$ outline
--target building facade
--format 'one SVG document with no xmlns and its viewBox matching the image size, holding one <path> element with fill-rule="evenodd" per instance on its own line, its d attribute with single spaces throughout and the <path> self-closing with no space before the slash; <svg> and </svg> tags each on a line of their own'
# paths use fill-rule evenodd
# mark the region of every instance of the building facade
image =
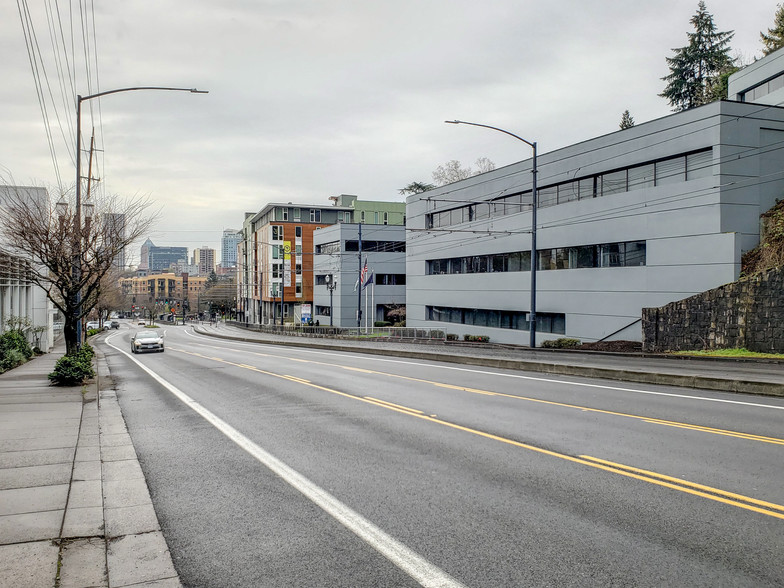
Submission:
<svg viewBox="0 0 784 588">
<path fill-rule="evenodd" d="M 784 49 L 779 49 L 747 66 L 729 77 L 728 96 L 732 100 L 743 102 L 779 106 L 784 106 Z"/>
<path fill-rule="evenodd" d="M 309 309 L 313 318 L 314 271 L 314 231 L 327 226 L 356 222 L 357 215 L 380 219 L 382 223 L 402 226 L 405 216 L 405 202 L 360 201 L 353 194 L 330 197 L 332 204 L 327 206 L 286 203 L 270 203 L 257 213 L 246 213 L 242 231 L 242 240 L 238 246 L 237 300 L 240 319 L 255 324 L 269 324 L 282 321 L 287 322 L 299 322 L 303 320 L 303 311 Z"/>
<path fill-rule="evenodd" d="M 207 276 L 192 276 L 187 274 L 161 273 L 142 277 L 122 278 L 119 281 L 122 292 L 129 299 L 131 304 L 137 311 L 153 309 L 161 313 L 167 312 L 179 305 L 182 310 L 182 305 L 187 301 L 186 309 L 193 313 L 197 312 L 200 301 L 200 296 L 206 288 Z"/>
<path fill-rule="evenodd" d="M 28 341 L 44 351 L 49 351 L 53 347 L 55 336 L 61 333 L 60 329 L 55 330 L 54 317 L 56 310 L 43 289 L 34 283 L 32 275 L 33 261 L 29 258 L 11 254 L 4 250 L 2 239 L 0 241 L 0 333 L 7 328 L 9 319 L 26 319 L 30 321 L 31 330 L 27 332 Z M 0 214 L 2 214 L 3 202 L 9 191 L 22 191 L 26 197 L 36 200 L 43 206 L 48 206 L 48 194 L 45 188 L 25 186 L 0 186 Z"/>
<path fill-rule="evenodd" d="M 784 108 L 723 100 L 538 156 L 538 208 L 536 264 L 537 342 L 566 336 L 586 341 L 641 338 L 641 308 L 660 306 L 738 279 L 742 254 L 759 243 L 759 216 L 784 195 Z M 493 341 L 528 344 L 531 291 L 532 160 L 527 160 L 407 198 L 407 325 L 442 329 L 450 333 L 489 335 Z"/>
<path fill-rule="evenodd" d="M 227 229 L 223 231 L 221 242 L 221 262 L 220 264 L 224 270 L 236 267 L 237 263 L 237 256 L 238 246 L 242 239 L 242 232 L 235 229 Z"/>
<path fill-rule="evenodd" d="M 373 326 L 376 321 L 388 321 L 390 311 L 404 306 L 406 302 L 406 279 L 405 270 L 406 232 L 404 226 L 362 225 L 362 257 L 360 262 L 359 239 L 360 225 L 343 223 L 319 229 L 314 232 L 314 277 L 313 320 L 324 326 L 358 327 L 357 311 L 362 310 L 361 326 Z M 361 293 L 358 284 L 360 274 L 367 263 L 367 270 Z"/>
<path fill-rule="evenodd" d="M 188 257 L 188 252 L 187 247 L 164 247 L 151 245 L 148 249 L 148 269 L 149 273 L 159 273 L 169 271 L 173 265 L 180 263 L 187 263 Z"/>
<path fill-rule="evenodd" d="M 194 249 L 194 253 L 192 263 L 194 265 L 198 268 L 198 274 L 201 275 L 208 276 L 211 272 L 215 271 L 215 250 L 204 245 L 203 247 Z"/>
</svg>

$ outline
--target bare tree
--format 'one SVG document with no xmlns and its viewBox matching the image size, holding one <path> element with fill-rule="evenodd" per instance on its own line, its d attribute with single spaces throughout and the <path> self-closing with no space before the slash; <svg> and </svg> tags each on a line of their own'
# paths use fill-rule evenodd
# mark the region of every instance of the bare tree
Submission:
<svg viewBox="0 0 784 588">
<path fill-rule="evenodd" d="M 99 293 L 95 307 L 98 313 L 99 320 L 103 319 L 104 315 L 108 316 L 112 310 L 124 309 L 126 306 L 126 297 L 123 293 L 119 281 L 120 277 L 120 273 L 114 266 L 103 277 L 100 284 Z"/>
<path fill-rule="evenodd" d="M 41 287 L 53 303 L 65 315 L 64 331 L 67 353 L 73 355 L 78 349 L 77 323 L 95 307 L 102 292 L 102 281 L 124 248 L 147 233 L 158 216 L 158 212 L 150 212 L 151 202 L 145 197 L 122 199 L 118 197 L 101 197 L 91 214 L 86 208 L 77 219 L 73 194 L 63 194 L 56 204 L 51 197 L 42 198 L 31 188 L 8 186 L 3 191 L 3 212 L 0 216 L 0 230 L 5 242 L 4 247 L 12 253 L 31 259 L 31 280 Z M 122 231 L 118 225 L 117 214 L 122 215 Z"/>
<path fill-rule="evenodd" d="M 432 176 L 437 185 L 441 186 L 468 178 L 478 174 L 487 172 L 495 169 L 495 164 L 487 158 L 483 157 L 476 160 L 477 172 L 470 167 L 463 167 L 461 163 L 457 160 L 451 160 L 445 164 L 439 166 L 432 172 Z"/>
</svg>

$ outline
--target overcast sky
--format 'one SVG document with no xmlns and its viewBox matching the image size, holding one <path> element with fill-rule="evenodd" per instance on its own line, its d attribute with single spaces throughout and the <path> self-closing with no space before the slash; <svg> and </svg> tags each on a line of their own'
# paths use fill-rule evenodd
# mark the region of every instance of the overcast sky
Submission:
<svg viewBox="0 0 784 588">
<path fill-rule="evenodd" d="M 454 158 L 467 165 L 484 156 L 501 166 L 530 157 L 530 148 L 512 138 L 489 130 L 442 123 L 455 118 L 501 127 L 534 142 L 545 152 L 617 130 L 623 110 L 629 109 L 637 124 L 671 113 L 661 93 L 672 48 L 685 45 L 698 1 L 561 0 L 553 3 L 528 0 L 397 0 L 389 3 L 370 0 L 126 0 L 119 2 L 22 0 L 0 2 L 2 81 L 0 85 L 0 177 L 18 183 L 70 188 L 75 182 L 75 95 L 135 86 L 193 87 L 210 91 L 205 95 L 174 92 L 127 92 L 84 103 L 82 130 L 87 142 L 94 124 L 102 152 L 97 173 L 107 194 L 148 195 L 163 208 L 153 239 L 157 245 L 212 246 L 219 250 L 222 229 L 241 227 L 245 211 L 257 211 L 270 202 L 329 204 L 328 196 L 344 193 L 370 200 L 404 200 L 397 191 L 412 181 L 430 182 L 433 169 Z M 706 1 L 720 31 L 734 30 L 733 52 L 748 61 L 761 55 L 760 31 L 773 26 L 776 2 Z M 39 68 L 59 171 L 59 181 L 48 142 L 19 10 L 28 10 L 47 76 Z M 87 4 L 88 53 L 83 50 L 79 4 Z M 76 75 L 59 75 L 50 30 L 54 28 L 61 71 L 76 65 Z M 61 14 L 48 20 L 44 6 L 58 4 Z M 90 60 L 89 84 L 85 63 Z"/>
</svg>

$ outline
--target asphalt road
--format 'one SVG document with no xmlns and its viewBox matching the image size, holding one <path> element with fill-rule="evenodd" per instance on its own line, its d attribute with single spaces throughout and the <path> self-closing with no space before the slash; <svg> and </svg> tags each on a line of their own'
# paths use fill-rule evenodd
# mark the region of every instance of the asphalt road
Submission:
<svg viewBox="0 0 784 588">
<path fill-rule="evenodd" d="M 431 362 L 223 341 L 193 334 L 190 328 L 167 327 L 165 354 L 129 355 L 129 328 L 125 325 L 102 344 L 118 389 L 118 397 L 177 570 L 186 586 L 758 586 L 784 585 L 784 400 L 548 376 Z"/>
</svg>

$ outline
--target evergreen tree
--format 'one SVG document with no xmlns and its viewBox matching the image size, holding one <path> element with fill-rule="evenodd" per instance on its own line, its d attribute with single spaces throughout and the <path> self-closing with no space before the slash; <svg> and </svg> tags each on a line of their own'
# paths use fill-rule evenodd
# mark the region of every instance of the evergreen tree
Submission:
<svg viewBox="0 0 784 588">
<path fill-rule="evenodd" d="M 708 12 L 704 1 L 700 0 L 696 14 L 690 20 L 695 32 L 687 33 L 689 44 L 674 50 L 675 56 L 666 58 L 671 73 L 662 79 L 668 83 L 661 96 L 667 99 L 675 111 L 681 111 L 708 103 L 714 99 L 716 94 L 721 94 L 714 90 L 720 76 L 732 67 L 734 61 L 729 55 L 729 44 L 735 32 L 718 32 L 712 15 Z"/>
<path fill-rule="evenodd" d="M 761 32 L 760 34 L 762 43 L 764 44 L 763 54 L 767 55 L 780 48 L 784 47 L 784 6 L 778 4 L 774 19 L 774 28 L 768 28 L 768 34 Z"/>
<path fill-rule="evenodd" d="M 622 113 L 622 117 L 620 122 L 619 127 L 622 130 L 630 128 L 634 126 L 635 122 L 628 109 Z"/>
</svg>

